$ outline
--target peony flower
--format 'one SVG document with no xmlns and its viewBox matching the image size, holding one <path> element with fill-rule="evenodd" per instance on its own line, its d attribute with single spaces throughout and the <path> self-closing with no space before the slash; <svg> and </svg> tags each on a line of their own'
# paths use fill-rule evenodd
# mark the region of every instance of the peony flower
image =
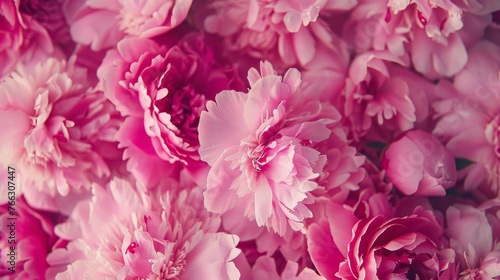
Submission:
<svg viewBox="0 0 500 280">
<path fill-rule="evenodd" d="M 210 215 L 203 207 L 202 190 L 190 183 L 180 182 L 171 182 L 168 191 L 164 192 L 159 188 L 148 191 L 138 184 L 136 191 L 129 182 L 114 178 L 106 189 L 94 184 L 92 199 L 79 204 L 66 223 L 56 226 L 56 234 L 70 241 L 67 248 L 58 249 L 48 256 L 49 264 L 54 265 L 70 261 L 66 271 L 60 272 L 54 279 L 70 279 L 84 277 L 100 279 L 194 279 L 202 275 L 208 279 L 238 279 L 240 275 L 232 261 L 240 252 L 235 247 L 238 242 L 238 236 L 217 232 L 221 220 L 216 216 Z"/>
<path fill-rule="evenodd" d="M 285 235 L 281 236 L 273 232 L 269 232 L 264 228 L 259 226 L 254 222 L 246 218 L 243 218 L 245 209 L 241 208 L 231 208 L 222 215 L 221 215 L 223 230 L 228 233 L 237 235 L 240 239 L 241 242 L 250 242 L 255 245 L 254 251 L 269 256 L 277 254 L 283 255 L 285 259 L 289 260 L 296 261 L 307 256 L 307 250 L 305 244 L 305 236 L 303 233 L 294 231 L 286 231 Z"/>
<path fill-rule="evenodd" d="M 17 195 L 23 194 L 30 205 L 39 209 L 64 212 L 72 207 L 78 197 L 87 195 L 91 183 L 110 174 L 110 170 L 104 160 L 116 151 L 110 148 L 118 124 L 114 109 L 101 92 L 90 89 L 84 69 L 74 66 L 74 60 L 67 62 L 51 58 L 32 67 L 20 65 L 17 71 L 0 83 L 0 118 L 7 121 L 1 122 L 1 130 L 5 132 L 0 137 L 0 157 L 2 166 L 13 166 L 16 170 L 16 183 L 19 187 Z"/>
<path fill-rule="evenodd" d="M 291 66 L 296 64 L 305 65 L 312 61 L 316 50 L 321 45 L 325 45 L 332 49 L 336 48 L 332 32 L 324 20 L 320 18 L 321 13 L 350 10 L 357 2 L 354 1 L 309 0 L 305 1 L 293 0 L 278 0 L 274 1 L 260 0 L 234 0 L 230 1 L 220 0 L 210 0 L 199 7 L 198 16 L 201 22 L 200 27 L 210 33 L 223 36 L 225 48 L 234 51 L 238 54 L 250 55 L 255 58 L 271 60 L 274 64 Z"/>
<path fill-rule="evenodd" d="M 483 210 L 471 206 L 458 204 L 450 207 L 446 210 L 446 222 L 447 220 L 446 234 L 450 239 L 451 248 L 455 250 L 460 261 L 460 279 L 466 280 L 481 279 L 495 279 L 500 277 L 500 248 L 498 240 L 500 232 L 497 226 L 499 219 L 498 214 L 494 215 L 488 214 Z"/>
<path fill-rule="evenodd" d="M 69 0 L 64 5 L 64 12 L 66 19 L 70 26 L 70 32 L 72 37 L 75 42 L 85 45 L 90 45 L 93 51 L 97 51 L 115 46 L 123 38 L 130 35 L 145 38 L 150 38 L 167 32 L 178 26 L 184 21 L 191 6 L 192 0 L 174 0 L 162 1 L 158 0 L 150 1 L 129 1 L 115 0 L 104 2 L 98 2 L 90 0 Z"/>
<path fill-rule="evenodd" d="M 250 69 L 248 76 L 251 88 L 247 94 L 235 91 L 223 91 L 216 96 L 215 100 L 207 103 L 207 111 L 202 112 L 199 126 L 201 159 L 211 166 L 208 176 L 207 189 L 205 193 L 205 205 L 210 212 L 223 213 L 235 207 L 242 208 L 245 217 L 284 236 L 288 226 L 297 231 L 303 228 L 303 220 L 311 216 L 311 211 L 307 208 L 309 193 L 319 187 L 316 180 L 320 175 L 327 158 L 315 148 L 318 143 L 329 138 L 331 132 L 329 125 L 337 123 L 341 116 L 331 105 L 314 100 L 309 100 L 300 91 L 300 73 L 295 69 L 291 69 L 282 77 L 275 74 L 270 62 L 262 62 L 259 73 L 256 69 Z"/>
<path fill-rule="evenodd" d="M 437 113 L 438 122 L 433 132 L 456 157 L 467 159 L 476 162 L 460 172 L 460 177 L 465 177 L 464 186 L 465 190 L 473 193 L 480 199 L 487 199 L 498 195 L 500 184 L 500 81 L 499 73 L 500 65 L 499 47 L 487 41 L 482 41 L 473 47 L 469 53 L 470 59 L 465 68 L 457 74 L 454 80 L 455 91 L 440 101 L 434 103 L 434 108 Z"/>
<path fill-rule="evenodd" d="M 386 175 L 396 188 L 406 195 L 443 196 L 446 194 L 446 190 L 454 185 L 457 179 L 457 172 L 455 164 L 455 158 L 451 152 L 447 149 L 432 135 L 420 130 L 412 130 L 404 133 L 391 143 L 385 151 L 382 162 L 382 166 L 386 171 Z"/>
<path fill-rule="evenodd" d="M 24 0 L 20 2 L 19 10 L 21 11 L 23 15 L 31 16 L 34 20 L 46 29 L 54 45 L 59 45 L 66 54 L 71 54 L 76 44 L 73 42 L 69 32 L 69 28 L 62 10 L 64 4 L 69 1 L 65 0 Z"/>
<path fill-rule="evenodd" d="M 474 3 L 459 3 L 460 1 L 378 1 L 364 0 L 356 6 L 344 28 L 344 37 L 359 53 L 368 50 L 382 51 L 386 50 L 407 62 L 411 61 L 416 71 L 430 78 L 451 77 L 460 71 L 465 66 L 468 57 L 466 47 L 479 40 L 491 19 L 484 13 L 494 9 L 494 4 L 478 5 Z M 480 10 L 484 8 L 484 12 Z"/>
<path fill-rule="evenodd" d="M 125 148 L 125 157 L 128 161 L 128 167 L 138 180 L 148 186 L 155 186 L 164 176 L 162 170 L 172 169 L 171 164 L 179 162 L 186 166 L 191 172 L 196 172 L 200 165 L 198 151 L 199 145 L 197 128 L 201 111 L 205 109 L 205 102 L 213 99 L 216 93 L 224 89 L 241 88 L 234 69 L 221 67 L 216 62 L 211 51 L 204 43 L 202 38 L 191 34 L 176 45 L 169 48 L 160 46 L 150 39 L 130 38 L 120 41 L 116 50 L 111 50 L 106 56 L 98 71 L 100 86 L 109 99 L 126 118 L 117 135 L 120 146 Z M 136 168 L 145 164 L 150 168 Z"/>
<path fill-rule="evenodd" d="M 305 268 L 298 273 L 299 266 L 296 262 L 288 261 L 285 267 L 281 273 L 281 276 L 276 270 L 276 264 L 274 259 L 266 256 L 261 256 L 263 257 L 258 258 L 256 262 L 252 268 L 252 275 L 254 279 L 284 280 L 320 280 L 325 279 L 309 268 Z"/>
<path fill-rule="evenodd" d="M 343 107 L 347 122 L 351 129 L 354 139 L 358 140 L 368 132 L 372 126 L 373 118 L 379 126 L 385 125 L 387 131 L 390 128 L 395 127 L 402 131 L 413 128 L 414 124 L 417 119 L 415 113 L 416 109 L 410 97 L 414 90 L 409 87 L 409 83 L 405 77 L 399 77 L 399 68 L 389 66 L 391 62 L 403 63 L 400 59 L 387 52 L 366 52 L 357 56 L 350 65 L 349 72 L 344 91 L 344 98 L 339 105 Z"/>
<path fill-rule="evenodd" d="M 1 254 L 0 259 L 0 279 L 45 279 L 45 273 L 48 266 L 45 258 L 57 240 L 54 234 L 54 226 L 49 214 L 36 211 L 26 204 L 25 200 L 18 197 L 15 201 L 15 205 L 8 208 L 9 204 L 0 206 L 2 214 L 0 216 L 0 250 Z M 12 262 L 10 254 L 16 254 Z M 10 268 L 14 266 L 15 274 Z M 10 250 L 12 246 L 15 250 Z M 11 215 L 12 208 L 14 210 Z"/>
<path fill-rule="evenodd" d="M 440 239 L 443 233 L 443 229 L 432 212 L 428 210 L 423 210 L 421 206 L 416 207 L 411 215 L 396 217 L 387 217 L 379 215 L 359 219 L 353 210 L 332 203 L 328 209 L 326 217 L 308 227 L 308 249 L 313 262 L 321 275 L 328 279 L 438 279 L 442 273 L 447 274 L 448 269 L 454 269 L 453 264 L 455 255 L 452 249 L 444 249 Z"/>
<path fill-rule="evenodd" d="M 20 7 L 20 1 L 2 1 L 0 8 L 0 35 L 1 33 L 0 56 L 0 80 L 16 68 L 16 63 L 23 63 L 33 65 L 39 62 L 46 60 L 49 55 L 53 54 L 55 50 L 53 45 L 47 32 L 42 25 L 41 25 L 28 14 L 22 12 L 22 6 Z"/>
</svg>

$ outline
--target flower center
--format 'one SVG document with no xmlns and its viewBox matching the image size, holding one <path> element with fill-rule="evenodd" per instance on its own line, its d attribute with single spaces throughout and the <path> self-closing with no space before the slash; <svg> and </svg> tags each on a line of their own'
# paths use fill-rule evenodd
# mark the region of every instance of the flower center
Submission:
<svg viewBox="0 0 500 280">
<path fill-rule="evenodd" d="M 162 266 L 160 271 L 162 279 L 175 279 L 180 275 L 187 263 L 186 260 L 186 253 L 182 250 L 178 250 L 173 257 L 168 260 L 165 261 Z"/>
<path fill-rule="evenodd" d="M 158 108 L 160 112 L 167 112 L 171 117 L 171 123 L 177 127 L 185 137 L 187 139 L 197 139 L 197 129 L 201 112 L 205 109 L 206 100 L 204 95 L 198 94 L 192 85 L 187 85 L 177 90 L 173 89 L 171 91 L 169 87 L 169 93 L 164 97 L 162 99 L 156 100 L 154 105 Z"/>
<path fill-rule="evenodd" d="M 460 280 L 479 280 L 483 278 L 482 276 L 483 272 L 479 269 L 475 268 L 473 269 L 469 268 L 460 273 Z"/>
<path fill-rule="evenodd" d="M 261 172 L 262 168 L 262 166 L 266 163 L 262 162 L 263 157 L 264 159 L 265 153 L 265 148 L 263 145 L 259 145 L 253 149 L 249 149 L 248 152 L 248 157 L 251 161 L 251 163 L 253 167 L 256 172 Z"/>
</svg>

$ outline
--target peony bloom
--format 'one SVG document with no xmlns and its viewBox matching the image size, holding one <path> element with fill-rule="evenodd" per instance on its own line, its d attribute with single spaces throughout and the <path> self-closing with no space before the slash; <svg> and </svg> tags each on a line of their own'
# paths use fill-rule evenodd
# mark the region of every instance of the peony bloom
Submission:
<svg viewBox="0 0 500 280">
<path fill-rule="evenodd" d="M 440 240 L 444 230 L 430 210 L 423 210 L 421 206 L 416 207 L 411 215 L 396 217 L 387 217 L 383 215 L 377 215 L 372 217 L 358 218 L 353 210 L 339 205 L 331 204 L 324 219 L 310 225 L 308 229 L 308 249 L 313 262 L 321 275 L 329 279 L 437 279 L 440 274 L 454 268 L 453 264 L 455 257 L 453 250 L 444 248 Z"/>
<path fill-rule="evenodd" d="M 445 0 L 441 1 L 392 1 L 386 0 L 380 1 L 362 0 L 353 11 L 349 20 L 344 27 L 344 37 L 359 53 L 368 50 L 386 50 L 406 61 L 411 60 L 416 71 L 430 78 L 451 77 L 460 71 L 465 66 L 468 57 L 466 47 L 480 39 L 491 18 L 486 12 L 494 10 L 498 5 L 489 0 L 485 1 L 485 5 L 470 2 Z"/>
<path fill-rule="evenodd" d="M 317 48 L 322 44 L 332 48 L 336 48 L 332 33 L 325 20 L 320 19 L 320 14 L 338 11 L 347 11 L 355 5 L 357 1 L 307 0 L 278 0 L 274 1 L 262 0 L 210 0 L 201 5 L 198 17 L 201 18 L 201 28 L 206 31 L 224 37 L 224 47 L 239 54 L 244 54 L 260 59 L 267 59 L 278 65 L 283 64 L 289 66 L 297 64 L 305 65 L 312 61 Z"/>
<path fill-rule="evenodd" d="M 373 52 L 369 51 L 359 55 L 354 59 L 349 69 L 349 74 L 346 80 L 344 92 L 344 98 L 340 104 L 343 108 L 347 123 L 351 128 L 354 139 L 359 141 L 360 138 L 368 133 L 374 121 L 380 126 L 384 125 L 387 130 L 396 130 L 403 131 L 413 128 L 416 118 L 416 109 L 411 99 L 411 95 L 415 90 L 409 87 L 410 80 L 405 77 L 399 77 L 400 68 L 389 64 L 392 62 L 403 63 L 400 59 L 387 52 Z M 425 82 L 420 79 L 416 79 L 419 81 Z"/>
<path fill-rule="evenodd" d="M 1 254 L 0 259 L 0 278 L 5 280 L 10 279 L 45 279 L 45 273 L 48 266 L 46 259 L 47 254 L 50 252 L 57 239 L 54 233 L 54 225 L 50 218 L 46 213 L 38 212 L 29 207 L 23 199 L 17 197 L 15 207 L 14 217 L 10 215 L 10 210 L 7 204 L 0 206 L 1 215 L 0 216 L 0 250 Z M 7 269 L 11 267 L 9 254 L 11 253 L 10 246 L 16 247 L 14 251 L 17 254 L 15 258 L 15 273 Z M 15 228 L 11 230 L 10 223 L 15 222 Z M 14 239 L 9 238 L 11 231 L 12 230 Z M 17 218 L 12 221 L 11 218 Z M 14 240 L 16 243 L 10 243 Z"/>
<path fill-rule="evenodd" d="M 457 157 L 464 158 L 476 162 L 459 173 L 460 177 L 465 177 L 464 186 L 465 190 L 473 193 L 481 199 L 487 199 L 498 195 L 500 187 L 500 79 L 499 75 L 500 69 L 500 48 L 490 42 L 482 41 L 473 47 L 469 53 L 470 59 L 465 68 L 457 74 L 454 80 L 455 91 L 442 101 L 435 102 L 434 107 L 437 113 L 438 122 L 433 132 L 446 146 Z"/>
<path fill-rule="evenodd" d="M 460 267 L 461 271 L 460 275 L 462 280 L 475 280 L 498 279 L 500 276 L 500 245 L 497 243 L 500 237 L 499 218 L 498 214 L 494 215 L 487 213 L 483 210 L 470 206 L 457 204 L 448 208 L 446 212 L 446 219 L 447 225 L 446 230 L 446 234 L 450 239 L 450 244 L 457 254 L 460 262 Z"/>
<path fill-rule="evenodd" d="M 32 66 L 38 62 L 46 60 L 47 57 L 54 52 L 54 47 L 47 32 L 42 25 L 41 25 L 28 14 L 22 12 L 22 8 L 19 1 L 8 0 L 10 1 L 2 1 L 0 8 L 0 61 L 0 81 L 6 75 L 15 69 L 17 63 L 30 63 Z"/>
<path fill-rule="evenodd" d="M 320 142 L 328 139 L 331 133 L 329 126 L 339 122 L 341 116 L 331 105 L 314 100 L 309 100 L 300 91 L 300 73 L 295 69 L 289 69 L 283 77 L 275 75 L 273 68 L 269 62 L 262 62 L 259 73 L 256 69 L 250 69 L 248 76 L 251 88 L 248 93 L 232 91 L 223 91 L 216 96 L 215 100 L 207 103 L 207 111 L 202 112 L 199 125 L 201 158 L 211 166 L 208 176 L 207 189 L 205 193 L 205 205 L 210 212 L 223 213 L 235 207 L 243 209 L 244 216 L 256 222 L 258 226 L 265 226 L 281 235 L 285 234 L 288 226 L 297 231 L 303 228 L 303 220 L 312 216 L 306 205 L 310 202 L 309 193 L 320 187 L 316 182 L 328 158 L 315 148 Z"/>
<path fill-rule="evenodd" d="M 220 225 L 220 218 L 210 215 L 203 207 L 202 189 L 185 182 L 170 183 L 168 192 L 162 192 L 160 188 L 147 191 L 138 184 L 136 190 L 126 181 L 114 178 L 106 189 L 94 184 L 92 199 L 79 204 L 66 223 L 56 226 L 56 233 L 61 237 L 71 241 L 66 248 L 58 249 L 48 256 L 49 263 L 54 266 L 70 262 L 66 270 L 57 274 L 54 279 L 94 278 L 99 279 L 194 279 L 202 275 L 208 279 L 238 279 L 240 275 L 232 261 L 240 252 L 235 247 L 238 242 L 238 236 L 217 232 Z"/>
<path fill-rule="evenodd" d="M 195 173 L 200 164 L 198 151 L 199 145 L 197 128 L 201 111 L 205 109 L 205 103 L 214 98 L 215 94 L 222 90 L 242 87 L 233 68 L 222 68 L 216 62 L 212 52 L 197 35 L 190 34 L 177 44 L 169 48 L 160 46 L 150 39 L 130 38 L 120 41 L 116 49 L 109 51 L 98 71 L 100 86 L 108 98 L 126 118 L 117 135 L 120 146 L 125 148 L 125 156 L 128 160 L 128 167 L 138 180 L 148 186 L 155 186 L 164 176 L 162 170 L 171 169 L 170 164 L 179 162 Z M 136 168 L 146 163 L 150 168 Z"/>
<path fill-rule="evenodd" d="M 107 149 L 113 141 L 118 126 L 114 107 L 105 98 L 102 92 L 91 90 L 88 85 L 85 70 L 75 66 L 73 60 L 66 62 L 51 58 L 33 68 L 20 65 L 17 71 L 0 83 L 0 119 L 5 120 L 0 123 L 2 133 L 0 137 L 0 157 L 2 166 L 10 165 L 17 169 L 16 183 L 19 187 L 18 195 L 23 194 L 30 205 L 36 208 L 54 211 L 66 211 L 65 207 L 72 207 L 75 199 L 88 193 L 91 182 L 108 176 L 110 172 L 105 160 L 114 150 Z"/>
<path fill-rule="evenodd" d="M 62 10 L 63 4 L 69 1 L 65 0 L 21 0 L 23 1 L 16 1 L 21 3 L 19 8 L 23 15 L 31 16 L 34 20 L 46 29 L 54 44 L 59 46 L 64 50 L 66 54 L 70 54 L 76 45 L 72 40 L 69 32 L 69 28 Z"/>
<path fill-rule="evenodd" d="M 93 51 L 97 51 L 115 46 L 117 42 L 126 36 L 135 36 L 145 38 L 150 38 L 167 32 L 178 26 L 184 21 L 191 6 L 192 0 L 172 0 L 164 1 L 160 0 L 146 1 L 130 1 L 114 0 L 103 2 L 88 0 L 69 0 L 64 4 L 63 8 L 66 19 L 70 26 L 70 32 L 72 37 L 75 42 L 85 45 L 90 45 Z"/>
<path fill-rule="evenodd" d="M 445 196 L 446 190 L 454 185 L 457 179 L 457 172 L 455 164 L 455 158 L 452 153 L 441 144 L 435 137 L 428 133 L 420 130 L 414 130 L 406 132 L 399 136 L 396 140 L 389 144 L 383 156 L 382 165 L 386 171 L 386 175 L 396 188 L 406 195 L 439 196 Z"/>
<path fill-rule="evenodd" d="M 225 232 L 237 235 L 240 239 L 241 242 L 253 243 L 255 246 L 251 248 L 255 252 L 269 256 L 277 254 L 281 254 L 285 259 L 289 260 L 296 261 L 307 256 L 307 250 L 305 244 L 305 236 L 303 233 L 295 231 L 286 231 L 285 235 L 281 236 L 273 232 L 267 231 L 266 228 L 260 227 L 254 222 L 246 218 L 243 218 L 245 209 L 241 208 L 232 208 L 221 215 L 222 225 Z"/>
<path fill-rule="evenodd" d="M 253 279 L 285 280 L 321 280 L 325 279 L 309 268 L 305 268 L 298 273 L 299 267 L 297 263 L 290 261 L 287 262 L 285 267 L 281 273 L 282 274 L 278 274 L 275 261 L 272 257 L 263 256 L 258 258 L 256 262 L 252 268 L 252 273 Z"/>
</svg>

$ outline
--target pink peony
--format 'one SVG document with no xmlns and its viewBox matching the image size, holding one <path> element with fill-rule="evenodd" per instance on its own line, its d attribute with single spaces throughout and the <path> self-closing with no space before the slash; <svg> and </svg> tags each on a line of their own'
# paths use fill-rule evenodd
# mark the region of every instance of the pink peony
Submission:
<svg viewBox="0 0 500 280">
<path fill-rule="evenodd" d="M 452 153 L 441 144 L 435 137 L 428 133 L 420 130 L 412 130 L 404 133 L 391 143 L 385 151 L 383 157 L 382 166 L 386 171 L 386 175 L 396 188 L 406 195 L 439 196 L 445 196 L 446 190 L 454 185 L 457 179 L 457 171 L 455 165 L 455 158 Z"/>
<path fill-rule="evenodd" d="M 103 2 L 88 0 L 69 0 L 64 5 L 64 13 L 70 26 L 70 32 L 74 41 L 78 43 L 91 46 L 92 50 L 97 51 L 115 46 L 117 42 L 128 35 L 149 38 L 165 33 L 180 25 L 186 17 L 193 0 L 173 0 L 163 1 L 159 0 L 147 1 L 130 1 L 114 0 Z"/>
<path fill-rule="evenodd" d="M 391 218 L 380 215 L 369 218 L 357 218 L 353 210 L 339 205 L 331 204 L 325 218 L 311 225 L 308 229 L 308 249 L 314 263 L 320 274 L 328 279 L 437 279 L 439 275 L 455 267 L 449 264 L 454 262 L 455 255 L 452 249 L 443 249 L 440 239 L 444 231 L 431 211 L 416 207 L 411 215 Z"/>
<path fill-rule="evenodd" d="M 116 50 L 109 51 L 98 71 L 100 86 L 109 99 L 126 118 L 117 135 L 120 146 L 126 148 L 124 156 L 128 159 L 128 167 L 138 180 L 148 186 L 155 186 L 164 176 L 161 171 L 171 169 L 170 164 L 180 162 L 191 171 L 196 172 L 200 164 L 198 151 L 199 145 L 197 128 L 201 111 L 205 109 L 205 102 L 213 99 L 216 93 L 222 90 L 243 87 L 232 68 L 223 68 L 216 63 L 212 52 L 204 43 L 202 37 L 190 34 L 177 44 L 169 48 L 160 46 L 151 39 L 129 38 L 119 42 Z M 146 163 L 149 168 L 136 168 Z"/>
<path fill-rule="evenodd" d="M 3 1 L 0 5 L 0 65 L 0 79 L 15 69 L 17 63 L 30 63 L 32 66 L 38 62 L 46 60 L 47 57 L 55 51 L 49 36 L 45 28 L 41 25 L 29 15 L 22 12 L 22 7 L 20 8 L 20 1 L 7 0 L 9 1 Z"/>
<path fill-rule="evenodd" d="M 75 46 L 75 42 L 73 42 L 69 32 L 69 28 L 62 10 L 64 3 L 69 2 L 66 0 L 21 0 L 19 10 L 25 15 L 31 16 L 34 20 L 46 29 L 52 40 L 53 44 L 61 47 L 66 54 L 70 54 L 73 50 Z"/>
<path fill-rule="evenodd" d="M 114 178 L 106 189 L 94 184 L 92 199 L 79 204 L 68 221 L 56 227 L 56 233 L 63 238 L 71 241 L 66 248 L 58 249 L 48 256 L 49 263 L 54 266 L 69 262 L 67 270 L 59 273 L 54 279 L 70 279 L 88 277 L 99 279 L 195 279 L 201 275 L 209 279 L 238 279 L 240 274 L 232 261 L 240 252 L 235 247 L 238 242 L 238 236 L 217 232 L 221 219 L 208 213 L 203 207 L 202 190 L 188 182 L 170 182 L 168 191 L 164 192 L 159 188 L 148 191 L 138 184 L 135 191 L 129 182 Z"/>
<path fill-rule="evenodd" d="M 467 61 L 467 54 L 466 47 L 480 39 L 491 19 L 485 13 L 477 3 L 455 3 L 463 1 L 424 1 L 420 0 L 412 1 L 393 1 L 383 0 L 379 1 L 365 0 L 356 6 L 344 28 L 344 36 L 359 53 L 368 50 L 386 50 L 406 61 L 411 60 L 416 71 L 430 78 L 451 77 L 460 71 L 465 65 Z M 487 4 L 483 8 L 490 11 L 495 9 L 495 4 Z M 493 1 L 480 1 L 484 2 L 495 2 Z"/>
<path fill-rule="evenodd" d="M 437 113 L 438 122 L 433 132 L 437 136 L 445 143 L 447 148 L 457 157 L 464 158 L 476 162 L 460 172 L 460 177 L 465 177 L 464 186 L 466 191 L 472 192 L 481 199 L 487 199 L 498 195 L 500 187 L 500 78 L 498 74 L 500 70 L 500 48 L 490 42 L 482 41 L 473 47 L 469 53 L 470 59 L 465 68 L 457 74 L 454 80 L 455 91 L 442 101 L 435 102 L 434 107 Z"/>
<path fill-rule="evenodd" d="M 446 222 L 447 220 L 446 234 L 450 239 L 450 245 L 455 250 L 460 261 L 460 268 L 462 272 L 460 274 L 462 280 L 475 280 L 498 279 L 500 276 L 500 244 L 497 243 L 500 237 L 500 232 L 498 227 L 499 221 L 499 216 L 486 213 L 485 211 L 471 206 L 458 204 L 448 208 L 446 212 Z"/>
<path fill-rule="evenodd" d="M 316 50 L 321 44 L 332 48 L 336 48 L 332 36 L 332 32 L 324 20 L 320 18 L 321 13 L 327 14 L 331 12 L 349 10 L 355 5 L 357 1 L 305 0 L 278 0 L 274 1 L 262 0 L 237 0 L 233 1 L 217 0 L 209 0 L 199 7 L 199 16 L 201 20 L 201 28 L 210 33 L 216 33 L 224 38 L 224 47 L 239 54 L 244 54 L 260 59 L 268 59 L 277 65 L 282 64 L 290 66 L 296 64 L 305 65 L 312 61 Z"/>
<path fill-rule="evenodd" d="M 264 228 L 259 226 L 252 221 L 246 218 L 242 218 L 245 209 L 236 207 L 228 210 L 221 216 L 222 220 L 222 225 L 225 232 L 237 235 L 242 242 L 250 242 L 255 245 L 255 252 L 269 256 L 276 254 L 281 254 L 288 260 L 297 261 L 307 256 L 307 250 L 305 246 L 305 236 L 303 233 L 295 231 L 286 231 L 285 235 L 281 236 L 273 232 L 268 231 Z"/>
<path fill-rule="evenodd" d="M 333 107 L 315 100 L 308 101 L 307 96 L 300 95 L 300 73 L 295 69 L 288 70 L 284 77 L 276 75 L 270 63 L 263 61 L 259 72 L 255 69 L 250 70 L 248 76 L 251 88 L 247 94 L 234 91 L 224 91 L 218 94 L 215 101 L 207 103 L 208 112 L 202 112 L 199 125 L 201 158 L 211 166 L 205 193 L 205 205 L 210 212 L 223 213 L 234 207 L 241 207 L 245 216 L 251 220 L 255 220 L 258 226 L 264 225 L 283 236 L 289 226 L 296 231 L 303 228 L 303 220 L 312 216 L 306 205 L 309 201 L 309 193 L 319 187 L 315 180 L 319 177 L 327 158 L 315 148 L 318 143 L 327 139 L 331 133 L 329 126 L 338 122 L 341 116 Z"/>
<path fill-rule="evenodd" d="M 372 126 L 372 122 L 376 122 L 380 126 L 384 125 L 387 131 L 396 129 L 400 131 L 411 129 L 416 121 L 416 109 L 410 96 L 415 90 L 410 87 L 407 77 L 399 77 L 400 68 L 391 65 L 390 62 L 403 63 L 400 59 L 387 52 L 373 52 L 369 51 L 359 55 L 351 63 L 344 91 L 344 98 L 341 104 L 348 124 L 351 128 L 354 140 L 358 140 L 368 132 Z"/>
<path fill-rule="evenodd" d="M 0 83 L 0 106 L 1 130 L 5 132 L 0 137 L 0 151 L 1 165 L 16 167 L 16 183 L 19 187 L 18 194 L 24 194 L 29 204 L 36 208 L 54 211 L 65 211 L 74 204 L 74 200 L 88 192 L 91 182 L 108 176 L 110 172 L 104 159 L 115 151 L 108 149 L 117 130 L 117 121 L 114 109 L 101 92 L 90 89 L 87 80 L 85 70 L 75 66 L 73 60 L 66 62 L 51 58 L 44 63 L 39 63 L 34 68 L 20 65 L 17 71 Z M 4 190 L 8 187 L 3 183 Z"/>
<path fill-rule="evenodd" d="M 54 233 L 54 226 L 50 215 L 36 211 L 29 207 L 23 199 L 18 197 L 15 201 L 15 204 L 8 208 L 8 204 L 0 206 L 1 215 L 0 216 L 0 250 L 1 254 L 0 259 L 0 278 L 5 280 L 10 279 L 45 279 L 45 273 L 48 266 L 46 259 L 47 254 L 50 252 L 57 239 Z M 10 256 L 7 255 L 11 253 L 11 247 L 15 247 L 15 273 L 8 269 L 12 265 Z M 14 215 L 10 214 L 12 208 L 15 208 Z M 14 227 L 12 228 L 12 223 L 14 223 Z"/>
<path fill-rule="evenodd" d="M 274 259 L 266 256 L 261 256 L 263 257 L 258 258 L 256 262 L 252 268 L 252 275 L 254 279 L 284 280 L 320 280 L 325 279 L 309 268 L 305 268 L 299 272 L 299 266 L 296 262 L 288 261 L 283 271 L 279 274 L 276 269 L 276 264 Z"/>
</svg>

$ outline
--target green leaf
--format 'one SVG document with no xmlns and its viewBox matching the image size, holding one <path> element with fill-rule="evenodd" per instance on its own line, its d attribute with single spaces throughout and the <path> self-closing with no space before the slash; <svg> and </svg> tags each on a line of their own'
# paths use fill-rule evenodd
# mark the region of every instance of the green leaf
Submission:
<svg viewBox="0 0 500 280">
<path fill-rule="evenodd" d="M 472 164 L 477 163 L 468 159 L 462 158 L 458 158 L 458 156 L 455 160 L 456 169 L 459 171 L 466 168 Z"/>
<path fill-rule="evenodd" d="M 384 149 L 387 145 L 385 143 L 376 141 L 372 141 L 374 142 L 368 142 L 366 145 L 369 147 L 377 149 Z"/>
</svg>

